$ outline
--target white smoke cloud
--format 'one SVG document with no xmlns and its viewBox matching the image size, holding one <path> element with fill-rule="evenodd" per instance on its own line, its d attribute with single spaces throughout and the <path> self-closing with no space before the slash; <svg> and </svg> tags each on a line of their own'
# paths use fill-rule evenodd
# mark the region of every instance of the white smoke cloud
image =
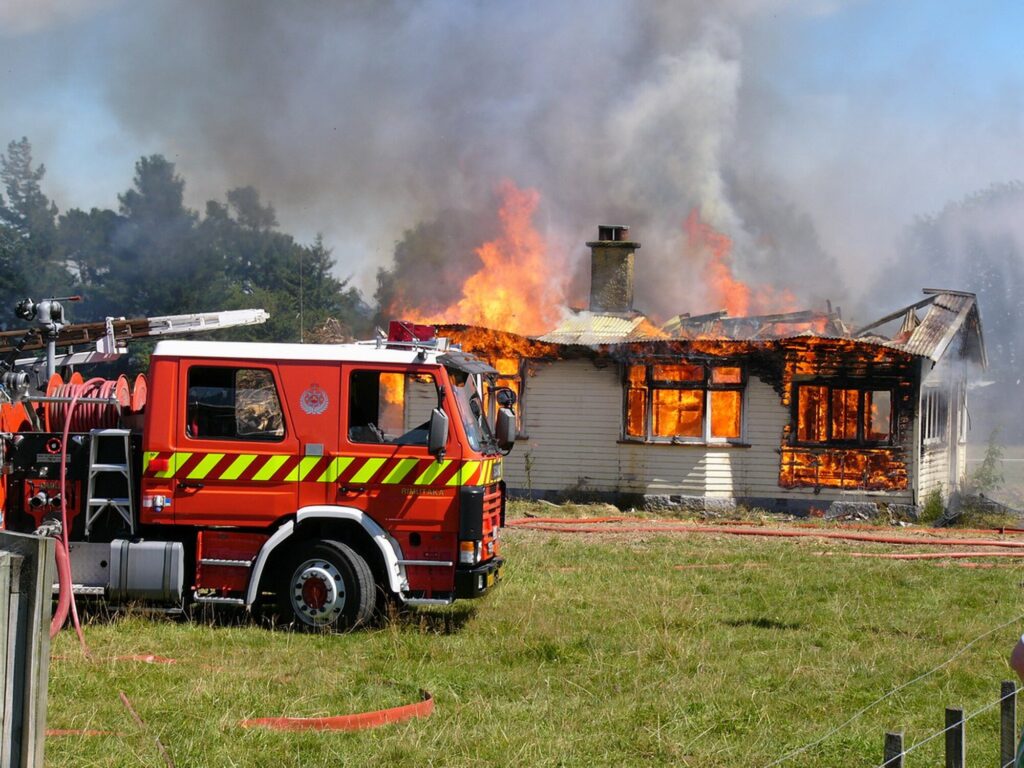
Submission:
<svg viewBox="0 0 1024 768">
<path fill-rule="evenodd" d="M 29 34 L 49 27 L 69 22 L 113 5 L 124 0 L 4 0 L 0 5 L 0 38 Z"/>
<path fill-rule="evenodd" d="M 638 257 L 638 305 L 661 315 L 684 311 L 699 300 L 699 283 L 681 260 L 681 225 L 691 207 L 699 206 L 707 220 L 734 238 L 739 276 L 756 281 L 773 277 L 755 272 L 766 261 L 764 246 L 740 214 L 739 188 L 726 184 L 727 169 L 737 162 L 737 127 L 744 91 L 744 29 L 771 13 L 794 9 L 803 13 L 829 13 L 832 3 L 777 0 L 668 0 L 639 4 L 623 0 L 464 4 L 439 0 L 288 4 L 227 0 L 216 2 L 158 0 L 124 7 L 90 27 L 84 10 L 79 35 L 54 35 L 47 81 L 87 82 L 100 94 L 122 134 L 178 163 L 194 207 L 234 186 L 253 184 L 275 205 L 283 226 L 306 237 L 323 230 L 342 271 L 371 292 L 376 268 L 386 264 L 402 231 L 447 209 L 487 205 L 502 178 L 539 189 L 543 197 L 539 224 L 578 259 L 601 223 L 627 223 L 644 246 Z M 33 85 L 30 73 L 22 86 L 28 93 Z M 55 23 L 54 11 L 37 23 Z M 101 5 L 78 0 L 82 9 Z"/>
</svg>

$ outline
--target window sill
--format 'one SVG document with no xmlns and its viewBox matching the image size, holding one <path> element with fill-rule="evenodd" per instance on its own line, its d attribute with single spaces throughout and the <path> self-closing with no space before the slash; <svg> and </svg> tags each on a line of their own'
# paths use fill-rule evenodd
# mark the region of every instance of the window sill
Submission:
<svg viewBox="0 0 1024 768">
<path fill-rule="evenodd" d="M 681 448 L 686 447 L 706 449 L 744 449 L 752 447 L 752 444 L 740 441 L 720 442 L 682 441 L 675 442 L 669 441 L 660 441 L 633 439 L 621 439 L 620 437 L 616 444 L 625 445 L 658 446 Z"/>
</svg>

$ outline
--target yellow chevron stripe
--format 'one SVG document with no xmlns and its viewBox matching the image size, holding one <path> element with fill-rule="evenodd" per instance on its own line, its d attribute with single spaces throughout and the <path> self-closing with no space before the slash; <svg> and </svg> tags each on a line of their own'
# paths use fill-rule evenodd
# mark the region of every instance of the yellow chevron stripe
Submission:
<svg viewBox="0 0 1024 768">
<path fill-rule="evenodd" d="M 368 458 L 356 474 L 351 478 L 351 482 L 356 483 L 366 482 L 370 480 L 381 466 L 386 462 L 386 458 Z"/>
<path fill-rule="evenodd" d="M 236 480 L 257 457 L 255 454 L 241 454 L 235 458 L 233 462 L 221 473 L 220 479 L 225 480 Z"/>
<path fill-rule="evenodd" d="M 169 466 L 167 470 L 155 473 L 155 477 L 169 478 L 174 476 L 178 468 L 184 465 L 193 454 L 190 452 L 179 452 L 172 455 L 169 461 Z"/>
<path fill-rule="evenodd" d="M 218 462 L 223 458 L 224 453 L 210 453 L 203 457 L 199 464 L 187 475 L 187 479 L 204 479 Z"/>
<path fill-rule="evenodd" d="M 317 482 L 335 482 L 342 472 L 354 461 L 354 457 L 335 457 L 328 465 L 328 466 L 320 476 Z"/>
<path fill-rule="evenodd" d="M 428 467 L 415 481 L 415 485 L 430 485 L 439 476 L 444 472 L 453 460 L 447 459 L 440 462 L 432 462 Z"/>
<path fill-rule="evenodd" d="M 484 460 L 481 475 L 478 485 L 488 485 L 491 481 L 491 475 L 493 468 L 494 460 Z"/>
<path fill-rule="evenodd" d="M 268 457 L 266 462 L 253 477 L 253 481 L 263 481 L 270 480 L 278 469 L 288 460 L 289 456 L 283 455 L 275 455 Z"/>
<path fill-rule="evenodd" d="M 144 475 L 147 470 L 152 459 L 156 458 L 159 454 L 159 452 L 153 451 L 147 451 L 143 453 L 143 467 L 142 469 Z"/>
<path fill-rule="evenodd" d="M 401 482 L 415 467 L 419 463 L 419 459 L 413 458 L 408 458 L 400 461 L 398 465 L 381 481 L 385 484 L 396 484 Z"/>
<path fill-rule="evenodd" d="M 466 461 L 448 482 L 448 486 L 462 485 L 466 483 L 469 478 L 475 473 L 481 462 L 477 461 Z"/>
<path fill-rule="evenodd" d="M 285 482 L 294 482 L 304 480 L 306 476 L 321 459 L 317 456 L 303 457 L 300 462 L 285 478 Z"/>
</svg>

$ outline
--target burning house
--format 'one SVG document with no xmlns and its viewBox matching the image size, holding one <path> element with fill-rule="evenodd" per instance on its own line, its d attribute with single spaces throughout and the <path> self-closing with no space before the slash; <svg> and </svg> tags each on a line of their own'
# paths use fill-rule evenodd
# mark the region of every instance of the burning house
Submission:
<svg viewBox="0 0 1024 768">
<path fill-rule="evenodd" d="M 529 336 L 464 325 L 446 325 L 442 332 L 494 364 L 518 393 L 519 445 L 505 461 L 505 479 L 514 494 L 553 498 L 576 494 L 618 501 L 675 504 L 713 508 L 739 504 L 800 513 L 850 502 L 913 507 L 936 488 L 947 495 L 963 481 L 968 423 L 966 396 L 969 371 L 986 363 L 979 311 L 974 294 L 948 290 L 925 290 L 922 299 L 858 328 L 846 324 L 837 311 L 809 311 L 734 317 L 725 310 L 697 316 L 680 315 L 659 326 L 633 308 L 634 261 L 640 244 L 629 239 L 627 227 L 603 226 L 593 243 L 589 308 L 571 312 L 544 334 Z"/>
</svg>

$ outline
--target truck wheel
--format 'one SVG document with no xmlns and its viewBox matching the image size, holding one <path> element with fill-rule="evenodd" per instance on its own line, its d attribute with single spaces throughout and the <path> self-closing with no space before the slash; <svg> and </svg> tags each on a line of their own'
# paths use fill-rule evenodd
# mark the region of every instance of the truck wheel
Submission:
<svg viewBox="0 0 1024 768">
<path fill-rule="evenodd" d="M 342 631 L 354 628 L 369 621 L 373 613 L 375 592 L 373 576 L 366 561 L 350 547 L 340 542 L 322 540 L 301 545 L 284 568 L 285 581 L 280 584 L 278 595 L 282 618 L 303 630 L 325 629 Z"/>
</svg>

